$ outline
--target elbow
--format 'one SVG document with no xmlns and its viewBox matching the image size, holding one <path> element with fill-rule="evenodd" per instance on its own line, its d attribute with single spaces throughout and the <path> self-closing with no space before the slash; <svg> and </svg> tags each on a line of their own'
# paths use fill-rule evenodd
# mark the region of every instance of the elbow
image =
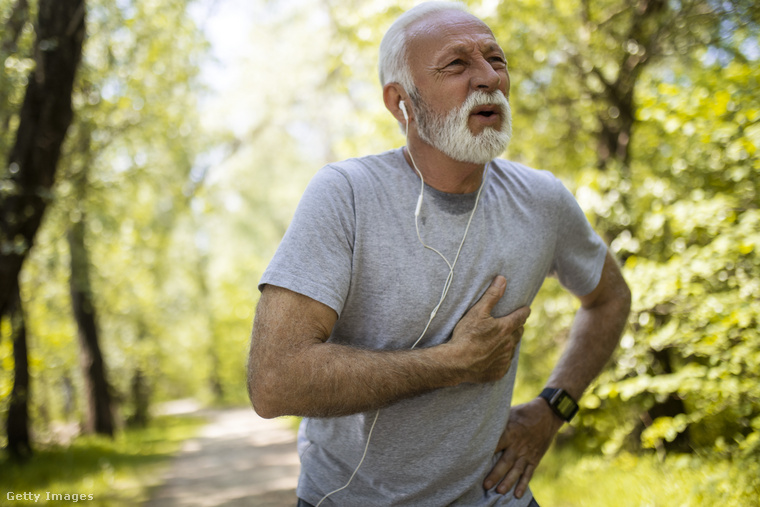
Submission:
<svg viewBox="0 0 760 507">
<path fill-rule="evenodd" d="M 272 406 L 270 404 L 264 403 L 258 400 L 252 399 L 252 404 L 253 408 L 257 415 L 264 419 L 272 419 L 286 414 L 284 414 L 279 412 Z"/>
<path fill-rule="evenodd" d="M 624 320 L 627 320 L 632 303 L 632 294 L 629 286 L 616 264 L 611 271 L 606 287 L 607 297 L 602 299 L 607 299 L 607 301 Z"/>
<path fill-rule="evenodd" d="M 280 410 L 276 403 L 273 403 L 265 393 L 260 393 L 259 390 L 253 390 L 250 398 L 253 409 L 259 416 L 265 419 L 271 419 L 285 415 L 284 411 Z"/>
<path fill-rule="evenodd" d="M 248 383 L 248 392 L 250 401 L 255 412 L 261 417 L 265 419 L 270 419 L 286 415 L 281 403 L 281 397 L 277 393 L 281 392 L 274 383 L 270 380 L 273 375 L 264 375 L 249 368 Z"/>
</svg>

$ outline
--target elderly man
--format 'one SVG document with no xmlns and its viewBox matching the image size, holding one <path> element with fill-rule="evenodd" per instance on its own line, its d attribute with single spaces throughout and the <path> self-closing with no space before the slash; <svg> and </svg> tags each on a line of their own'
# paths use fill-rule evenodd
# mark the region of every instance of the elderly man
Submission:
<svg viewBox="0 0 760 507">
<path fill-rule="evenodd" d="M 254 408 L 263 418 L 290 414 L 304 416 L 298 436 L 302 467 L 298 489 L 299 505 L 519 506 L 536 505 L 527 484 L 559 428 L 574 415 L 579 397 L 608 360 L 617 343 L 628 313 L 630 295 L 618 268 L 601 239 L 593 231 L 572 196 L 553 175 L 498 158 L 512 135 L 507 60 L 489 28 L 458 4 L 431 1 L 409 10 L 390 27 L 380 47 L 380 71 L 385 105 L 407 133 L 407 147 L 326 166 L 314 177 L 278 250 L 261 281 L 261 296 L 253 327 L 249 365 L 249 390 Z M 581 300 L 568 343 L 541 396 L 523 405 L 510 407 L 517 364 L 515 358 L 530 303 L 549 274 Z"/>
</svg>

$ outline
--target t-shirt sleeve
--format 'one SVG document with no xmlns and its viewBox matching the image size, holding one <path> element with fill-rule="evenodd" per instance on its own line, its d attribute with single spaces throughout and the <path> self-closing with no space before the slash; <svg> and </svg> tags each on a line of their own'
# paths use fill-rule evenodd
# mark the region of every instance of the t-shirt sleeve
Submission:
<svg viewBox="0 0 760 507">
<path fill-rule="evenodd" d="M 574 197 L 559 180 L 555 178 L 557 189 L 557 230 L 554 256 L 551 274 L 557 277 L 562 285 L 577 296 L 585 296 L 595 289 L 600 279 L 607 251 L 607 247 L 603 240 L 592 228 Z"/>
<path fill-rule="evenodd" d="M 309 183 L 300 201 L 293 218 L 272 260 L 265 271 L 258 286 L 261 291 L 266 284 L 279 286 L 307 296 L 328 306 L 340 314 L 344 304 L 350 283 L 355 221 L 353 192 L 347 177 L 337 169 L 327 166 L 320 170 Z"/>
</svg>

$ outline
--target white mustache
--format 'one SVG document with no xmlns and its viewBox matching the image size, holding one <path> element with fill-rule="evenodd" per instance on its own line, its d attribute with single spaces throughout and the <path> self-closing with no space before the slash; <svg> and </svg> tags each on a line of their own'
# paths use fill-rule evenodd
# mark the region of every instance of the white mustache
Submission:
<svg viewBox="0 0 760 507">
<path fill-rule="evenodd" d="M 498 109 L 498 113 L 503 116 L 505 110 L 508 106 L 508 101 L 502 92 L 498 91 L 491 92 L 475 91 L 470 94 L 465 101 L 461 109 L 467 111 L 469 115 L 476 108 L 482 106 L 494 106 Z"/>
</svg>

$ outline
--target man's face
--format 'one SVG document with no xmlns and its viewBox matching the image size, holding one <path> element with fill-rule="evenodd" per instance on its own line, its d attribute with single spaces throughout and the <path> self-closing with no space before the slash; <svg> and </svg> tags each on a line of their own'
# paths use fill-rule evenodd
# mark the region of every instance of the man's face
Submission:
<svg viewBox="0 0 760 507">
<path fill-rule="evenodd" d="M 416 87 L 409 95 L 414 105 L 418 133 L 424 141 L 457 160 L 483 164 L 503 152 L 511 137 L 511 116 L 508 102 L 509 80 L 505 57 L 488 27 L 476 18 L 459 11 L 444 11 L 410 26 L 408 53 L 409 63 Z"/>
</svg>

